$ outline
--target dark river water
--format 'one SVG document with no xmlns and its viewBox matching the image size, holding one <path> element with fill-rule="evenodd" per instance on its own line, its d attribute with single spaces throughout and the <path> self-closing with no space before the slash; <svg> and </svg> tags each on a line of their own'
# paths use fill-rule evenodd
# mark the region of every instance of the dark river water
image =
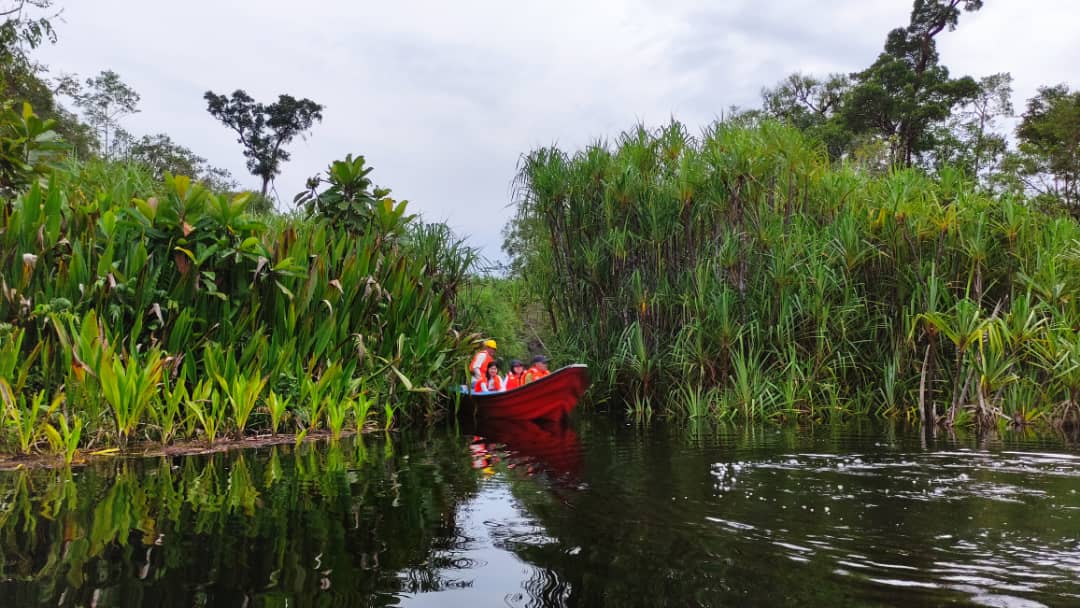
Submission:
<svg viewBox="0 0 1080 608">
<path fill-rule="evenodd" d="M 0 606 L 186 606 L 291 607 L 314 606 L 470 606 L 1080 606 L 1080 450 L 1064 436 L 1024 434 L 922 438 L 919 433 L 874 425 L 802 428 L 638 426 L 590 415 L 565 428 L 509 426 L 466 430 L 452 428 L 265 449 L 208 456 L 106 461 L 68 471 L 0 472 Z"/>
</svg>

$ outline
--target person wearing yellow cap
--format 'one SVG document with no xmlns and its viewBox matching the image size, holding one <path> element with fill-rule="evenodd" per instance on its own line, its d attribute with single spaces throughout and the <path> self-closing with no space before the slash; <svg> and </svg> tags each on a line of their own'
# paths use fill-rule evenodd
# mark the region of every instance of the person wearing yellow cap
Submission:
<svg viewBox="0 0 1080 608">
<path fill-rule="evenodd" d="M 496 341 L 492 339 L 488 339 L 483 342 L 482 347 L 474 356 L 469 365 L 472 383 L 474 383 L 482 378 L 486 373 L 488 363 L 494 361 L 494 357 L 497 346 Z"/>
</svg>

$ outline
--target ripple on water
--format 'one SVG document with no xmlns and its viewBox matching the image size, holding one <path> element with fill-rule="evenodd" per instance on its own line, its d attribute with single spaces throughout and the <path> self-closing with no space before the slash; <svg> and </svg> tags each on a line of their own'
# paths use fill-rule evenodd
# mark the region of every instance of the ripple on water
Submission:
<svg viewBox="0 0 1080 608">
<path fill-rule="evenodd" d="M 800 564 L 827 559 L 834 574 L 873 585 L 934 593 L 960 593 L 973 605 L 1014 607 L 1045 606 L 1046 599 L 1074 596 L 1080 579 L 1080 529 L 1061 513 L 1080 508 L 1075 482 L 1080 482 L 1080 455 L 1037 452 L 959 450 L 909 454 L 845 454 L 801 453 L 768 460 L 714 463 L 711 470 L 719 513 L 705 519 L 752 542 L 766 541 L 779 556 Z M 1031 529 L 1052 520 L 1065 520 L 1063 535 L 1054 536 L 1054 526 L 1031 534 Z"/>
</svg>

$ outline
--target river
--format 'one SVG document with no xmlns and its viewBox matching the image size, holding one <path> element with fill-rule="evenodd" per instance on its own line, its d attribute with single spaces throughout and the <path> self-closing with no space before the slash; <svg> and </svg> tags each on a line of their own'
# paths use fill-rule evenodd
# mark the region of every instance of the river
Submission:
<svg viewBox="0 0 1080 608">
<path fill-rule="evenodd" d="M 1080 449 L 1063 434 L 1012 433 L 988 437 L 937 435 L 873 424 L 797 428 L 640 425 L 592 414 L 567 427 L 444 428 L 201 456 L 107 460 L 68 470 L 19 470 L 0 473 L 0 606 L 227 606 L 254 607 L 351 606 L 973 606 L 1012 607 L 1080 605 Z"/>
</svg>

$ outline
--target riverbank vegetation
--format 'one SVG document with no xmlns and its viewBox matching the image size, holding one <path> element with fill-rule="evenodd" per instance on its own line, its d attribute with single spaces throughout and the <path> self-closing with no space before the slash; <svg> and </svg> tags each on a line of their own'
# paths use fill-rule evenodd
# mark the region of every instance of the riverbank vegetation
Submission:
<svg viewBox="0 0 1080 608">
<path fill-rule="evenodd" d="M 248 197 L 216 193 L 184 176 L 167 175 L 159 183 L 141 166 L 104 161 L 75 162 L 51 146 L 48 121 L 39 120 L 26 105 L 21 113 L 5 115 L 3 144 L 32 162 L 8 166 L 4 186 L 22 191 L 0 208 L 0 395 L 4 411 L 3 450 L 26 455 L 43 448 L 72 460 L 75 451 L 148 439 L 162 443 L 195 438 L 213 443 L 219 436 L 327 430 L 334 436 L 365 425 L 376 415 L 386 427 L 400 419 L 436 416 L 453 376 L 445 371 L 463 366 L 469 339 L 455 328 L 451 307 L 476 255 L 443 225 L 423 223 L 371 182 L 362 156 L 335 162 L 301 199 L 304 213 L 255 217 L 247 213 Z"/>
<path fill-rule="evenodd" d="M 949 424 L 1077 420 L 1080 403 L 1080 309 L 1074 295 L 1080 287 L 1080 228 L 1072 218 L 1043 213 L 1018 196 L 988 194 L 960 172 L 945 168 L 934 177 L 912 168 L 877 174 L 852 164 L 831 165 L 826 150 L 793 128 L 767 122 L 751 127 L 719 122 L 695 138 L 678 122 L 652 132 L 641 127 L 622 134 L 613 145 L 599 143 L 572 154 L 553 148 L 538 149 L 523 160 L 521 175 L 517 264 L 547 309 L 560 352 L 582 352 L 630 401 L 632 410 L 643 415 L 662 403 L 673 413 L 693 417 L 776 419 L 851 413 L 897 415 Z"/>
<path fill-rule="evenodd" d="M 402 420 L 430 419 L 451 406 L 447 390 L 471 349 L 472 336 L 465 330 L 479 318 L 457 302 L 477 255 L 443 224 L 425 223 L 373 182 L 362 155 L 335 161 L 295 199 L 293 213 L 276 213 L 268 188 L 289 157 L 286 146 L 322 119 L 323 106 L 283 94 L 274 104 L 257 103 L 241 90 L 228 97 L 206 92 L 207 111 L 237 133 L 260 190 L 238 192 L 233 177 L 162 133 L 138 138 L 123 129 L 122 119 L 139 111 L 140 95 L 109 69 L 84 80 L 68 74 L 53 75 L 30 56 L 33 49 L 55 39 L 53 0 L 18 0 L 0 27 L 0 282 L 0 454 L 50 453 L 70 463 L 79 451 L 110 449 L 148 440 L 166 447 L 181 441 L 213 442 L 261 435 L 344 434 L 374 423 L 388 428 Z"/>
<path fill-rule="evenodd" d="M 1040 89 L 1019 121 L 1014 149 L 996 124 L 1012 115 L 1010 76 L 953 77 L 940 61 L 935 38 L 957 26 L 962 12 L 980 10 L 981 1 L 915 1 L 909 25 L 891 31 L 875 64 L 858 73 L 823 77 L 795 74 L 763 92 L 761 109 L 735 110 L 696 136 L 678 121 L 658 129 L 636 128 L 576 151 L 540 147 L 522 158 L 518 180 L 518 215 L 505 232 L 512 270 L 547 312 L 548 342 L 557 353 L 583 353 L 634 413 L 648 416 L 658 408 L 677 417 L 783 419 L 862 415 L 903 416 L 930 424 L 977 425 L 1080 422 L 1080 312 L 1075 295 L 1080 287 L 1080 231 L 1075 220 L 1080 97 L 1063 85 Z"/>
</svg>

